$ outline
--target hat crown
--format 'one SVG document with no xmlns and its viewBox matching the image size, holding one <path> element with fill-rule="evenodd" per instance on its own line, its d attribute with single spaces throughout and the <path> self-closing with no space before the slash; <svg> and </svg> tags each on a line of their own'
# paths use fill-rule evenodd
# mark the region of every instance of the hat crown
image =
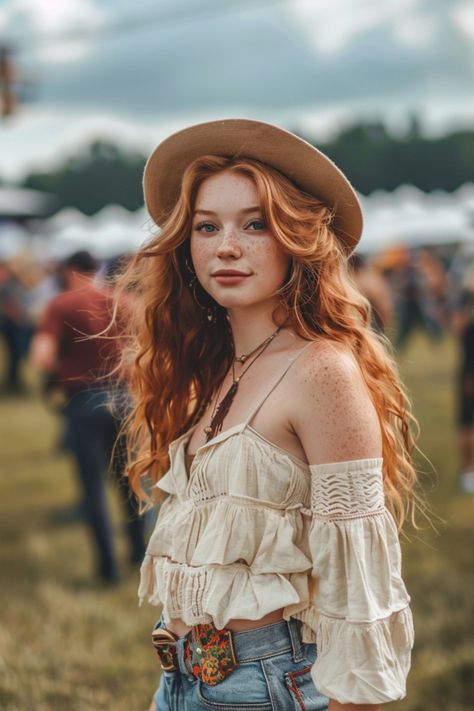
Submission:
<svg viewBox="0 0 474 711">
<path fill-rule="evenodd" d="M 157 146 L 146 163 L 143 181 L 145 203 L 150 214 L 157 225 L 161 226 L 174 207 L 179 197 L 183 175 L 187 167 L 196 159 L 205 155 L 216 155 L 244 159 L 254 159 L 279 171 L 301 189 L 325 203 L 334 213 L 332 228 L 348 253 L 356 246 L 362 231 L 362 210 L 354 189 L 342 171 L 323 153 L 301 138 L 286 130 L 268 123 L 238 118 L 220 120 L 197 124 L 174 133 Z"/>
</svg>

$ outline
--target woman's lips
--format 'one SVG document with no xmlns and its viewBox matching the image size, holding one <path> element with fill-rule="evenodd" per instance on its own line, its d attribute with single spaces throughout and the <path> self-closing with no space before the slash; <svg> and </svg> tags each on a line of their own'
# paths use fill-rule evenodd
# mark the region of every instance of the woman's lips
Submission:
<svg viewBox="0 0 474 711">
<path fill-rule="evenodd" d="M 239 284 L 251 275 L 237 272 L 220 272 L 212 275 L 215 280 L 220 284 L 230 286 Z"/>
</svg>

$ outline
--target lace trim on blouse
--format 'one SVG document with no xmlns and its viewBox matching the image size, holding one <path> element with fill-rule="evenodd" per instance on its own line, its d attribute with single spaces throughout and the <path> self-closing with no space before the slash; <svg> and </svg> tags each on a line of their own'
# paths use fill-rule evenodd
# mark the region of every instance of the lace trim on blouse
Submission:
<svg viewBox="0 0 474 711">
<path fill-rule="evenodd" d="M 380 514 L 384 511 L 385 503 L 381 472 L 383 458 L 373 458 L 309 466 L 313 476 L 311 491 L 311 509 L 313 516 L 328 520 L 344 520 Z"/>
</svg>

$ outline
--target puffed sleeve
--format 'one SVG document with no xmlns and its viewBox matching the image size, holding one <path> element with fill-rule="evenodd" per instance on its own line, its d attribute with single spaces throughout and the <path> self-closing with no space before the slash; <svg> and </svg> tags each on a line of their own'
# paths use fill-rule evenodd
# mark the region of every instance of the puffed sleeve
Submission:
<svg viewBox="0 0 474 711">
<path fill-rule="evenodd" d="M 408 595 L 401 577 L 401 555 L 396 524 L 385 506 L 382 476 L 382 458 L 371 458 L 311 466 L 312 482 L 310 535 L 309 541 L 312 559 L 312 573 L 317 582 L 316 607 L 316 633 L 318 656 L 311 672 L 319 692 L 342 703 L 376 704 L 404 698 L 413 641 L 413 626 Z"/>
</svg>

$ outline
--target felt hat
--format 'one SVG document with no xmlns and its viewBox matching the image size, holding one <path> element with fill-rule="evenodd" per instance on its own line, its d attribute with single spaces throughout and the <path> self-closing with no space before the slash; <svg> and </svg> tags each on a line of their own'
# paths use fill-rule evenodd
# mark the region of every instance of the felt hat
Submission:
<svg viewBox="0 0 474 711">
<path fill-rule="evenodd" d="M 362 211 L 357 195 L 347 178 L 327 156 L 307 142 L 290 132 L 268 123 L 245 119 L 224 119 L 194 125 L 174 133 L 157 146 L 150 156 L 145 166 L 143 182 L 145 203 L 150 215 L 157 225 L 161 226 L 177 202 L 180 193 L 182 177 L 187 166 L 200 156 L 209 155 L 255 159 L 276 169 L 302 190 L 318 198 L 335 211 L 333 229 L 349 254 L 355 248 L 362 231 Z"/>
</svg>

